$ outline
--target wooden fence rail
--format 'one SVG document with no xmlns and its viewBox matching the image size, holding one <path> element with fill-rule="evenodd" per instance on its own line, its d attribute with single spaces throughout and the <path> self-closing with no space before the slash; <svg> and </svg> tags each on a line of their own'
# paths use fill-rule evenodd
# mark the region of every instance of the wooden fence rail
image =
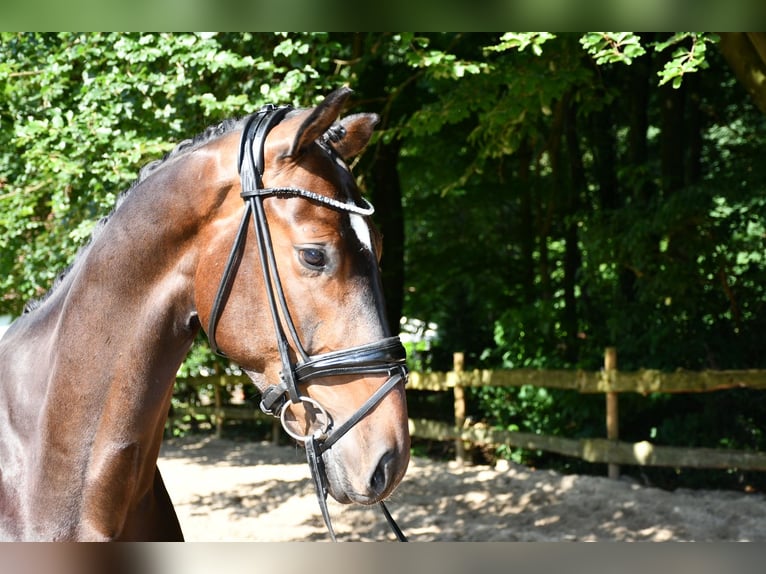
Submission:
<svg viewBox="0 0 766 574">
<path fill-rule="evenodd" d="M 422 419 L 409 421 L 410 435 L 435 440 L 452 440 L 480 445 L 504 445 L 531 450 L 541 450 L 578 458 L 588 462 L 621 465 L 726 469 L 731 468 L 761 471 L 766 470 L 766 453 L 705 448 L 689 448 L 658 446 L 646 441 L 631 443 L 601 438 L 587 439 L 575 439 L 494 429 L 479 425 L 463 429 L 444 423 Z"/>
<path fill-rule="evenodd" d="M 610 375 L 606 370 L 594 372 L 559 370 L 514 369 L 510 370 L 481 370 L 419 373 L 411 372 L 407 389 L 433 391 L 446 391 L 458 386 L 466 388 L 487 386 L 500 387 L 517 387 L 527 385 L 547 388 L 572 390 L 584 393 L 629 392 L 647 395 L 653 393 L 678 393 L 705 392 L 738 388 L 746 388 L 766 390 L 766 371 L 754 370 L 726 371 L 686 371 L 664 372 L 648 369 L 632 372 L 616 372 Z"/>
<path fill-rule="evenodd" d="M 421 419 L 409 421 L 410 434 L 418 438 L 455 441 L 456 458 L 460 463 L 466 459 L 465 450 L 468 445 L 503 445 L 531 450 L 540 450 L 578 458 L 590 462 L 608 464 L 609 477 L 619 477 L 619 465 L 755 470 L 766 471 L 766 453 L 740 450 L 659 446 L 646 441 L 631 443 L 619 441 L 619 425 L 618 394 L 623 393 L 692 393 L 744 388 L 766 390 L 766 371 L 752 370 L 691 372 L 687 371 L 663 372 L 648 369 L 632 372 L 620 372 L 617 368 L 617 358 L 615 348 L 608 348 L 605 353 L 603 370 L 595 372 L 557 370 L 514 369 L 510 370 L 464 370 L 462 353 L 456 353 L 453 370 L 448 372 L 411 372 L 408 389 L 415 390 L 452 392 L 454 397 L 454 425 Z M 480 424 L 467 426 L 465 415 L 465 388 L 486 386 L 516 387 L 525 386 L 572 390 L 582 393 L 601 393 L 605 395 L 605 438 L 575 439 L 493 429 Z M 190 407 L 188 412 L 200 414 L 207 412 L 213 416 L 219 429 L 226 418 L 245 416 L 241 409 L 229 410 L 220 403 L 220 394 L 216 393 L 216 405 L 208 407 Z M 246 377 L 225 376 L 215 380 L 218 385 L 250 384 Z M 193 386 L 210 383 L 210 378 L 183 379 Z M 265 416 L 257 411 L 252 418 Z M 278 429 L 274 426 L 274 437 Z"/>
</svg>

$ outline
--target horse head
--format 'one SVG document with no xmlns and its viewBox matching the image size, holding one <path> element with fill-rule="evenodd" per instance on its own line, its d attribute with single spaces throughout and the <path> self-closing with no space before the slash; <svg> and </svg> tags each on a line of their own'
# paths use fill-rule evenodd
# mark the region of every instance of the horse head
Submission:
<svg viewBox="0 0 766 574">
<path fill-rule="evenodd" d="M 214 222 L 206 227 L 209 246 L 197 266 L 194 286 L 197 311 L 212 345 L 241 366 L 264 395 L 263 409 L 281 416 L 285 429 L 300 441 L 317 446 L 323 483 L 338 502 L 372 504 L 385 499 L 402 479 L 409 461 L 409 438 L 404 386 L 406 379 L 403 348 L 386 323 L 380 279 L 381 236 L 370 218 L 371 206 L 363 199 L 347 162 L 358 155 L 368 143 L 378 118 L 373 114 L 355 114 L 337 120 L 351 90 L 340 88 L 313 109 L 270 108 L 246 121 L 242 131 L 222 138 L 208 164 L 220 190 L 209 206 Z M 240 157 L 239 166 L 227 158 Z"/>
</svg>

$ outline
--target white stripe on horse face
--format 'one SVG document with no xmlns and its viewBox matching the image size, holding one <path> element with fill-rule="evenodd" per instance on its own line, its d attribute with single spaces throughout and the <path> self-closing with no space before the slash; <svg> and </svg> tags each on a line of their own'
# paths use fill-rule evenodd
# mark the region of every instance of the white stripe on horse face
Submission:
<svg viewBox="0 0 766 574">
<path fill-rule="evenodd" d="M 359 240 L 368 251 L 372 252 L 372 242 L 370 229 L 364 218 L 360 215 L 351 213 L 350 216 L 350 223 Z"/>
</svg>

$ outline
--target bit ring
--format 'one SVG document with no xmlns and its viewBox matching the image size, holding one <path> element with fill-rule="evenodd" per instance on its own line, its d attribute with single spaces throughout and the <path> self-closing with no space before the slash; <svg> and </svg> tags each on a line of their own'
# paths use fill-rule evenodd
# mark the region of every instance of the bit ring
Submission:
<svg viewBox="0 0 766 574">
<path fill-rule="evenodd" d="M 331 418 L 329 414 L 323 406 L 319 402 L 312 398 L 307 396 L 301 396 L 299 401 L 310 404 L 319 411 L 318 421 L 324 418 L 324 421 L 316 431 L 310 434 L 299 434 L 289 428 L 286 419 L 286 414 L 289 407 L 294 404 L 292 400 L 288 400 L 282 407 L 280 415 L 280 419 L 282 427 L 289 436 L 300 442 L 305 442 L 312 437 L 318 440 L 322 440 L 326 438 L 331 424 Z"/>
</svg>

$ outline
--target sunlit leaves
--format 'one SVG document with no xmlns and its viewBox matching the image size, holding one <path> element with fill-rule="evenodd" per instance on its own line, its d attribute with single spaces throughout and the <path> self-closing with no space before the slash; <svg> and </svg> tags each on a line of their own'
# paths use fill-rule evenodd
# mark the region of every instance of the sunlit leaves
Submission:
<svg viewBox="0 0 766 574">
<path fill-rule="evenodd" d="M 670 82 L 674 88 L 679 88 L 685 75 L 707 67 L 706 54 L 707 45 L 718 42 L 718 36 L 707 33 L 684 32 L 674 34 L 669 40 L 655 44 L 655 49 L 660 52 L 672 47 L 673 51 L 670 59 L 665 63 L 663 68 L 658 74 L 660 78 L 660 85 Z"/>
<path fill-rule="evenodd" d="M 509 32 L 502 35 L 498 44 L 485 47 L 485 52 L 500 52 L 513 49 L 522 51 L 529 47 L 532 52 L 537 56 L 542 55 L 543 49 L 542 47 L 545 42 L 556 37 L 556 35 L 548 32 L 539 32 L 523 33 Z"/>
<path fill-rule="evenodd" d="M 685 75 L 707 67 L 706 54 L 707 45 L 716 43 L 719 39 L 716 34 L 697 32 L 683 32 L 675 33 L 665 40 L 644 42 L 635 32 L 590 32 L 582 35 L 580 42 L 583 47 L 594 59 L 597 65 L 620 63 L 629 65 L 637 58 L 644 55 L 649 47 L 658 53 L 673 48 L 670 59 L 666 60 L 662 69 L 658 73 L 660 86 L 670 82 L 674 88 L 679 88 Z"/>
<path fill-rule="evenodd" d="M 587 52 L 595 59 L 596 63 L 600 65 L 608 63 L 619 63 L 631 64 L 634 59 L 645 54 L 646 50 L 641 44 L 640 38 L 633 32 L 592 32 L 584 34 L 579 41 Z"/>
<path fill-rule="evenodd" d="M 461 59 L 455 54 L 444 50 L 431 48 L 429 40 L 423 37 L 412 37 L 410 49 L 405 52 L 405 57 L 408 65 L 414 68 L 421 68 L 427 70 L 427 75 L 435 80 L 448 79 L 456 80 L 466 76 L 491 72 L 491 67 L 484 62 Z"/>
</svg>

